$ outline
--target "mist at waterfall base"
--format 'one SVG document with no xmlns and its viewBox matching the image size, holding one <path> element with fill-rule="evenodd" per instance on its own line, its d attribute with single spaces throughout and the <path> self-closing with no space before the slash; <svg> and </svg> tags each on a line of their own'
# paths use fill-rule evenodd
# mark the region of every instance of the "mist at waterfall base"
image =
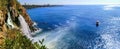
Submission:
<svg viewBox="0 0 120 49">
<path fill-rule="evenodd" d="M 44 44 L 50 49 L 119 49 L 120 47 L 120 30 L 120 6 L 110 5 L 68 5 L 64 6 L 50 7 L 40 8 L 28 9 L 27 11 L 31 17 L 33 21 L 35 21 L 38 25 L 38 27 L 42 29 L 42 32 L 38 34 L 34 37 L 34 41 L 36 41 L 40 40 L 44 38 L 45 39 Z M 100 23 L 101 24 L 97 27 L 96 28 L 96 23 L 97 19 Z"/>
</svg>

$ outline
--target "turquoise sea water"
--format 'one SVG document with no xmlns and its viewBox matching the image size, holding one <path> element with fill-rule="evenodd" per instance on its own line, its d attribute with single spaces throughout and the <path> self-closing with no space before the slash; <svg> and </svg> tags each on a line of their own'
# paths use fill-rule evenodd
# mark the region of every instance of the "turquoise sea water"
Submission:
<svg viewBox="0 0 120 49">
<path fill-rule="evenodd" d="M 45 40 L 44 44 L 49 48 L 52 49 L 118 49 L 120 48 L 119 44 L 120 46 L 120 6 L 112 5 L 66 5 L 64 6 L 50 7 L 40 8 L 28 9 L 27 11 L 29 14 L 32 20 L 36 22 L 38 25 L 38 27 L 42 29 L 42 33 L 38 34 L 34 37 L 34 41 L 37 41 L 44 38 Z M 100 24 L 97 28 L 96 25 L 96 21 L 99 21 L 100 23 Z"/>
</svg>

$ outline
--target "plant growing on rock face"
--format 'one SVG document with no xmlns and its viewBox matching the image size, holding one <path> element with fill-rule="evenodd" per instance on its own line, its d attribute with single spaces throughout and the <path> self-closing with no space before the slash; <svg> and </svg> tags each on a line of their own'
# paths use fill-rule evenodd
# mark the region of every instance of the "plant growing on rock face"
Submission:
<svg viewBox="0 0 120 49">
<path fill-rule="evenodd" d="M 0 10 L 6 9 L 5 8 L 8 3 L 7 0 L 0 0 Z"/>
<path fill-rule="evenodd" d="M 34 45 L 36 48 L 37 49 L 47 49 L 47 48 L 44 44 L 43 46 L 44 39 L 40 40 L 42 41 L 39 40 L 39 42 L 35 42 Z"/>
</svg>

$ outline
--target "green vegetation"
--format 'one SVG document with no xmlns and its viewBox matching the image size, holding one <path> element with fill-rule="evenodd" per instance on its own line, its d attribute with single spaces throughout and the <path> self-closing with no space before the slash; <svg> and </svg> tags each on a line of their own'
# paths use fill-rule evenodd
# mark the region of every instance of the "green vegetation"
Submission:
<svg viewBox="0 0 120 49">
<path fill-rule="evenodd" d="M 41 41 L 39 41 L 40 44 L 37 43 L 39 42 L 32 43 L 32 41 L 30 41 L 27 37 L 22 35 L 19 30 L 14 30 L 16 29 L 12 30 L 9 30 L 7 34 L 7 37 L 6 37 L 4 45 L 0 48 L 5 49 L 48 49 L 44 46 L 46 45 L 43 45 L 44 39 Z"/>
<path fill-rule="evenodd" d="M 6 8 L 6 6 L 8 3 L 8 1 L 6 0 L 0 0 L 0 11 L 2 8 L 2 10 Z"/>
<path fill-rule="evenodd" d="M 48 49 L 44 46 L 46 45 L 43 45 L 44 39 L 41 40 L 43 41 L 35 42 L 34 44 L 35 48 L 38 49 Z M 38 44 L 39 43 L 41 44 Z"/>
</svg>

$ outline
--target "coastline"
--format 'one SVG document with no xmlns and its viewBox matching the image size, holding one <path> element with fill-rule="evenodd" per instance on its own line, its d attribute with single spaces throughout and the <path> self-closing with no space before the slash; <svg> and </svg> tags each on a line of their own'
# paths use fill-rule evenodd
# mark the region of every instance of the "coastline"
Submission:
<svg viewBox="0 0 120 49">
<path fill-rule="evenodd" d="M 22 5 L 24 8 L 29 9 L 41 7 L 52 7 L 61 6 L 63 5 Z"/>
</svg>

